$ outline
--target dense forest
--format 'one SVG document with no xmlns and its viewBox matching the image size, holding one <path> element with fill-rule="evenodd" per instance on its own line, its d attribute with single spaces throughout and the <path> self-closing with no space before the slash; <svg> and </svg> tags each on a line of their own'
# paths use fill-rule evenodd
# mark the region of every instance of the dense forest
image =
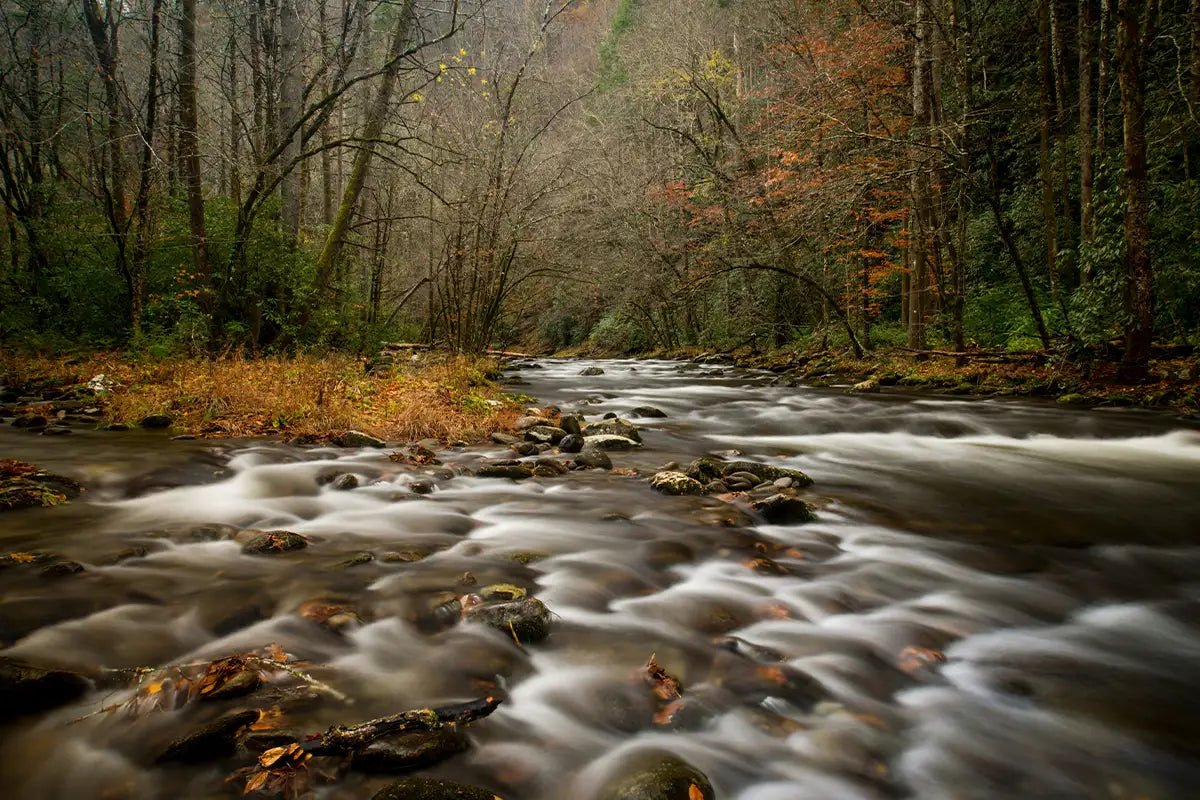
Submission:
<svg viewBox="0 0 1200 800">
<path fill-rule="evenodd" d="M 122 0 L 2 0 L 0 196 L 6 213 L 0 241 L 0 341 L 38 346 L 121 346 L 158 354 L 331 348 L 367 351 L 388 340 L 437 342 L 468 353 L 499 345 L 556 350 L 582 345 L 623 352 L 660 348 L 766 346 L 809 340 L 857 351 L 874 347 L 1038 349 L 1119 357 L 1125 379 L 1144 378 L 1153 346 L 1195 344 L 1200 328 L 1200 0 Z"/>
</svg>

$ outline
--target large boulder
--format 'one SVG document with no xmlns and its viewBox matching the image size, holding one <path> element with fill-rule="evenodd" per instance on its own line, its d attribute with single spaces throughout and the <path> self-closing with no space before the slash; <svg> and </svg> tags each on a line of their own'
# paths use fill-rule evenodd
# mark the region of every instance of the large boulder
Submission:
<svg viewBox="0 0 1200 800">
<path fill-rule="evenodd" d="M 611 459 L 605 451 L 597 448 L 585 446 L 583 450 L 578 454 L 574 460 L 575 464 L 581 467 L 590 468 L 597 468 L 607 470 L 611 470 L 613 466 Z"/>
<path fill-rule="evenodd" d="M 705 493 L 704 485 L 697 480 L 681 472 L 670 471 L 656 473 L 651 479 L 650 484 L 651 488 L 661 493 L 669 495 L 701 495 Z"/>
<path fill-rule="evenodd" d="M 587 425 L 583 430 L 584 436 L 605 435 L 613 435 L 630 439 L 640 444 L 642 440 L 638 427 L 629 421 L 621 418 L 616 417 Z"/>
<path fill-rule="evenodd" d="M 671 754 L 651 751 L 628 762 L 621 771 L 606 783 L 598 795 L 598 800 L 714 800 L 715 794 L 707 777 L 693 766 Z"/>
<path fill-rule="evenodd" d="M 629 450 L 642 446 L 639 442 L 624 436 L 605 434 L 583 436 L 584 448 L 611 451 L 620 451 Z"/>
</svg>

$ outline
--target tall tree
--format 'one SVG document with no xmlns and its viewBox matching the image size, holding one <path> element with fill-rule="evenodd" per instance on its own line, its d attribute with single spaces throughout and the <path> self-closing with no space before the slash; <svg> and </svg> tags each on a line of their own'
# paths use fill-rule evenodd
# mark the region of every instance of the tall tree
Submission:
<svg viewBox="0 0 1200 800">
<path fill-rule="evenodd" d="M 200 145 L 197 114 L 196 39 L 196 0 L 182 0 L 180 8 L 180 48 L 178 78 L 178 88 L 181 130 L 180 135 L 191 236 L 193 266 L 203 285 L 208 286 L 210 273 L 200 157 Z M 209 296 L 205 291 L 203 304 L 206 311 L 211 311 Z"/>
<path fill-rule="evenodd" d="M 1153 328 L 1154 288 L 1150 248 L 1150 206 L 1147 178 L 1146 101 L 1146 55 L 1154 37 L 1157 5 L 1147 0 L 1120 0 L 1118 6 L 1117 54 L 1123 118 L 1125 218 L 1125 306 L 1128 316 L 1121 370 L 1122 379 L 1132 382 L 1144 381 L 1147 377 Z"/>
</svg>

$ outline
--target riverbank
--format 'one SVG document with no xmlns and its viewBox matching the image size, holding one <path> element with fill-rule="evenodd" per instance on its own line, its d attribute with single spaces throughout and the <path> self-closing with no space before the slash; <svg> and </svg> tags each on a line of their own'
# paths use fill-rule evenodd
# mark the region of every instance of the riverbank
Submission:
<svg viewBox="0 0 1200 800">
<path fill-rule="evenodd" d="M 50 435 L 69 432 L 73 426 L 121 430 L 135 427 L 168 428 L 176 435 L 229 438 L 281 435 L 311 442 L 336 440 L 352 431 L 382 440 L 414 441 L 431 437 L 445 442 L 478 440 L 494 431 L 509 429 L 521 407 L 492 382 L 499 375 L 495 361 L 440 354 L 422 354 L 407 362 L 368 372 L 361 360 L 345 355 L 214 359 L 138 360 L 119 353 L 100 353 L 88 356 L 56 358 L 0 354 L 0 414 L 15 426 Z"/>
<path fill-rule="evenodd" d="M 1200 416 L 1200 355 L 1165 357 L 1151 362 L 1150 380 L 1137 386 L 1119 382 L 1116 362 L 1102 361 L 1075 363 L 1061 357 L 1034 353 L 969 352 L 959 355 L 942 353 L 922 354 L 893 350 L 868 353 L 862 359 L 836 350 L 806 350 L 786 347 L 763 351 L 745 347 L 729 351 L 695 348 L 661 350 L 640 354 L 650 358 L 680 359 L 768 370 L 790 380 L 816 386 L 849 385 L 861 391 L 876 391 L 886 387 L 948 395 L 1048 398 L 1064 405 L 1084 407 L 1138 407 L 1170 411 L 1192 417 Z M 575 357 L 585 354 L 568 351 L 557 355 Z M 605 357 L 590 350 L 585 357 Z"/>
</svg>

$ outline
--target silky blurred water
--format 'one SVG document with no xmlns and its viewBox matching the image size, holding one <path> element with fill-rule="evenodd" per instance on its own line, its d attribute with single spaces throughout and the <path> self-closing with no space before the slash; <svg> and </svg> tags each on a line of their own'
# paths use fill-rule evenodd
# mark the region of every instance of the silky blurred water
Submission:
<svg viewBox="0 0 1200 800">
<path fill-rule="evenodd" d="M 904 397 L 778 386 L 770 374 L 678 362 L 544 360 L 518 372 L 521 392 L 592 419 L 653 404 L 668 416 L 642 420 L 645 448 L 612 456 L 617 468 L 644 471 L 714 452 L 805 470 L 816 482 L 801 494 L 819 510 L 817 523 L 760 526 L 718 499 L 660 497 L 641 476 L 592 472 L 523 482 L 437 476 L 432 494 L 416 495 L 411 484 L 431 476 L 388 460 L 387 451 L 291 447 L 276 443 L 180 442 L 159 435 L 89 432 L 53 439 L 0 430 L 3 453 L 79 478 L 91 487 L 84 500 L 63 508 L 9 513 L 0 522 L 2 551 L 49 550 L 85 564 L 86 572 L 51 581 L 35 574 L 0 572 L 0 633 L 5 655 L 90 669 L 191 663 L 277 643 L 352 700 L 296 712 L 288 722 L 303 732 L 496 691 L 508 697 L 497 713 L 471 728 L 472 749 L 426 773 L 476 782 L 511 800 L 588 798 L 628 754 L 646 750 L 672 751 L 708 774 L 721 798 L 1187 798 L 1200 794 L 1200 434 L 1184 421 L 1132 411 L 1079 411 L 1029 403 Z M 188 710 L 132 719 L 107 713 L 67 723 L 129 696 L 110 688 L 63 709 L 9 726 L 0 750 L 0 782 L 14 798 L 207 798 L 238 794 L 224 766 L 152 766 L 154 748 L 186 728 Z M 544 601 L 554 613 L 551 638 L 534 646 L 474 623 L 434 631 L 422 622 L 438 602 L 462 593 L 465 572 L 482 585 L 511 582 Z M 652 724 L 654 707 L 637 674 L 650 655 L 683 683 L 686 707 L 671 726 Z M 230 536 L 238 530 L 279 528 L 309 536 L 310 548 L 280 556 L 247 556 Z M 338 633 L 296 613 L 311 599 L 351 605 L 364 622 Z M 385 779 L 352 773 L 318 789 L 318 798 L 367 798 Z M 441 454 L 454 470 L 508 451 L 483 447 Z M 341 472 L 357 475 L 360 488 L 338 492 L 326 480 Z M 384 553 L 414 553 L 421 561 L 384 560 Z M 583 366 L 600 366 L 604 375 L 578 376 Z M 365 552 L 375 560 L 346 567 Z"/>
</svg>

